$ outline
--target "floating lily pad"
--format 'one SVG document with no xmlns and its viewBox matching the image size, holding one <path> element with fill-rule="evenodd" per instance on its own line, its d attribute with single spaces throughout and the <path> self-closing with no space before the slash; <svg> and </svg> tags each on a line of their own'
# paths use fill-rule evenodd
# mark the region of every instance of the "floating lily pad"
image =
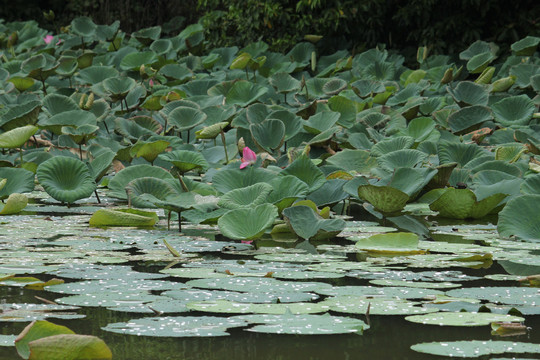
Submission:
<svg viewBox="0 0 540 360">
<path fill-rule="evenodd" d="M 368 313 L 372 315 L 398 315 L 421 314 L 436 312 L 439 309 L 427 308 L 419 306 L 419 303 L 399 299 L 379 298 L 368 298 L 356 296 L 339 296 L 337 297 L 332 297 L 318 303 L 319 304 L 328 307 L 332 311 L 351 314 L 364 314 Z"/>
<path fill-rule="evenodd" d="M 422 315 L 409 316 L 405 318 L 406 320 L 417 323 L 444 326 L 485 326 L 490 324 L 493 322 L 522 322 L 526 320 L 522 317 L 500 314 L 488 313 L 482 312 L 478 313 L 464 312 L 443 312 L 441 313 Z"/>
<path fill-rule="evenodd" d="M 304 314 L 323 313 L 327 311 L 328 307 L 319 303 L 294 303 L 272 304 L 264 304 L 242 303 L 225 300 L 217 300 L 213 301 L 191 302 L 186 305 L 190 310 L 218 313 L 240 313 L 277 314 L 284 314 L 288 313 L 297 314 Z"/>
<path fill-rule="evenodd" d="M 459 357 L 464 358 L 477 357 L 494 354 L 513 353 L 527 353 L 540 354 L 540 344 L 506 341 L 490 341 L 473 340 L 471 341 L 454 341 L 442 342 L 422 343 L 411 346 L 412 350 L 419 352 L 435 355 L 451 357 Z"/>
</svg>

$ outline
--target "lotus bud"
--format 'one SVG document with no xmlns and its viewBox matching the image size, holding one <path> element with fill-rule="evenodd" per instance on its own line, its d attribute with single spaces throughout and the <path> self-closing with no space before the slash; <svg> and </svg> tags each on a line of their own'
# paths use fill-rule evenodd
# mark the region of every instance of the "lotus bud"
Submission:
<svg viewBox="0 0 540 360">
<path fill-rule="evenodd" d="M 244 148 L 245 148 L 246 144 L 245 146 L 245 142 L 242 136 L 238 141 L 237 146 L 240 153 L 242 153 Z"/>
<path fill-rule="evenodd" d="M 313 72 L 316 70 L 316 64 L 317 60 L 316 57 L 316 53 L 314 50 L 311 54 L 311 68 Z"/>
<path fill-rule="evenodd" d="M 51 22 L 54 21 L 55 17 L 54 11 L 50 10 L 47 12 L 43 11 L 43 15 L 46 20 Z"/>
<path fill-rule="evenodd" d="M 487 67 L 475 81 L 475 83 L 482 84 L 489 84 L 493 76 L 495 71 L 495 67 Z"/>
<path fill-rule="evenodd" d="M 94 93 L 91 92 L 89 96 L 88 95 L 88 99 L 85 104 L 84 107 L 85 110 L 90 110 L 93 104 L 94 100 Z"/>
<path fill-rule="evenodd" d="M 18 34 L 15 30 L 15 32 L 12 32 L 10 36 L 8 38 L 7 44 L 8 48 L 10 48 L 14 46 L 17 43 L 18 39 Z"/>
<path fill-rule="evenodd" d="M 516 77 L 512 75 L 507 77 L 496 80 L 492 85 L 493 86 L 491 92 L 502 92 L 506 91 L 512 87 L 514 85 Z"/>
<path fill-rule="evenodd" d="M 86 94 L 82 94 L 80 99 L 79 102 L 79 108 L 84 109 L 85 105 L 85 101 L 87 96 Z"/>
<path fill-rule="evenodd" d="M 454 68 L 450 67 L 445 72 L 443 77 L 440 82 L 441 84 L 445 84 L 450 83 L 453 79 L 453 69 Z"/>
</svg>

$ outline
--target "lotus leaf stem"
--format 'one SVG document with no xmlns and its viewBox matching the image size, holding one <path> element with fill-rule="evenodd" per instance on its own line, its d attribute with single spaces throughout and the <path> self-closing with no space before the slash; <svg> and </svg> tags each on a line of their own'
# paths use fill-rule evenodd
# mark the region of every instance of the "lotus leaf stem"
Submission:
<svg viewBox="0 0 540 360">
<path fill-rule="evenodd" d="M 221 131 L 221 136 L 224 149 L 225 153 L 226 164 L 230 163 L 229 162 L 228 154 L 226 144 L 225 134 L 224 133 L 222 129 Z"/>
</svg>

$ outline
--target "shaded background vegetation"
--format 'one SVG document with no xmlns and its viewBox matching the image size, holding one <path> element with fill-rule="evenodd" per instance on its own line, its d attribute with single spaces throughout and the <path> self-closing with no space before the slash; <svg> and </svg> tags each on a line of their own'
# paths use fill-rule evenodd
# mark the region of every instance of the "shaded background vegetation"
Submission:
<svg viewBox="0 0 540 360">
<path fill-rule="evenodd" d="M 454 0 L 450 1 L 432 0 L 265 0 L 50 0 L 27 0 L 23 2 L 0 0 L 0 17 L 6 21 L 35 20 L 43 27 L 53 30 L 69 23 L 75 17 L 81 15 L 91 16 L 97 24 L 107 24 L 120 19 L 122 29 L 127 33 L 150 26 L 159 25 L 172 32 L 188 24 L 200 21 L 205 27 L 207 40 L 210 46 L 242 46 L 254 41 L 263 40 L 270 44 L 273 50 L 285 51 L 303 39 L 306 34 L 325 35 L 319 44 L 322 50 L 332 51 L 346 48 L 358 51 L 381 44 L 402 51 L 415 51 L 418 46 L 430 46 L 432 52 L 452 54 L 461 51 L 476 40 L 494 41 L 503 47 L 528 35 L 540 35 L 540 6 L 537 0 L 510 1 L 506 0 Z M 54 22 L 47 21 L 42 14 L 50 9 L 56 14 Z"/>
</svg>

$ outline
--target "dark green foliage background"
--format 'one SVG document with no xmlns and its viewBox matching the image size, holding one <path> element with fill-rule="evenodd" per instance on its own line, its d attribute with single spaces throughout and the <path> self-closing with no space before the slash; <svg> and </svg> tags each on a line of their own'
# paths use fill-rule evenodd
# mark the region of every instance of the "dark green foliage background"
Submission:
<svg viewBox="0 0 540 360">
<path fill-rule="evenodd" d="M 431 47 L 432 52 L 451 54 L 462 50 L 476 40 L 493 41 L 504 47 L 528 35 L 540 35 L 540 6 L 536 0 L 509 1 L 505 0 L 454 0 L 450 1 L 432 0 L 331 0 L 146 0 L 38 0 L 16 1 L 0 0 L 0 17 L 8 21 L 35 19 L 43 27 L 53 30 L 60 25 L 67 25 L 75 16 L 84 15 L 92 17 L 96 23 L 109 23 L 120 19 L 122 28 L 127 33 L 146 27 L 166 24 L 165 29 L 173 31 L 185 25 L 199 21 L 206 27 L 206 38 L 212 46 L 242 46 L 254 41 L 263 40 L 270 44 L 273 50 L 286 51 L 308 34 L 325 35 L 319 46 L 330 51 L 346 48 L 360 51 L 383 43 L 388 47 L 401 50 L 426 45 Z M 54 24 L 43 19 L 42 11 L 51 9 L 57 14 Z"/>
</svg>

